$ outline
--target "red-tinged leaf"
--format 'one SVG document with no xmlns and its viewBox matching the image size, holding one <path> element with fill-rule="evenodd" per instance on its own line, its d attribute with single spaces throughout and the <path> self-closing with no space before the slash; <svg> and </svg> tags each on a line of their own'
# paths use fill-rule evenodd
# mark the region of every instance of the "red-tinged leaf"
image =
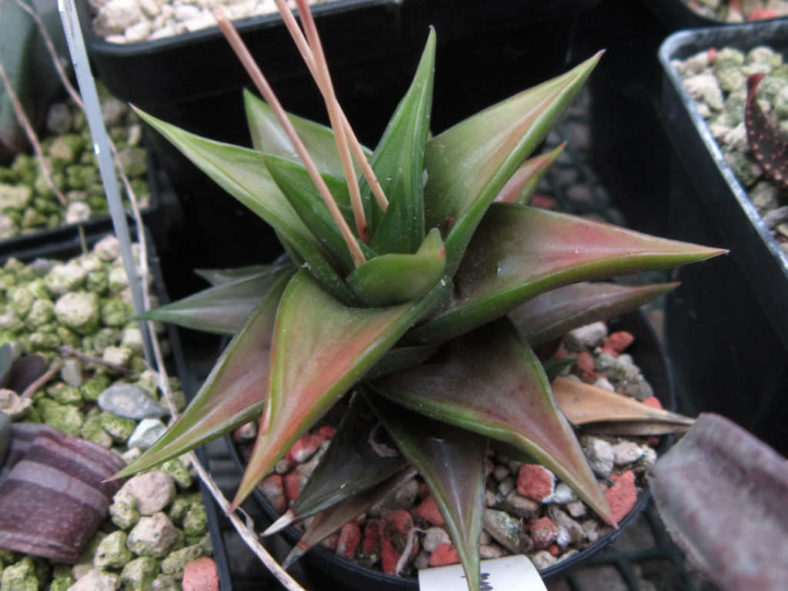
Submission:
<svg viewBox="0 0 788 591">
<path fill-rule="evenodd" d="M 252 150 L 207 139 L 188 132 L 141 111 L 136 111 L 141 118 L 169 141 L 187 158 L 222 188 L 270 225 L 275 231 L 289 252 L 297 253 L 299 259 L 308 264 L 312 273 L 324 287 L 337 297 L 349 302 L 353 301 L 353 296 L 330 263 L 331 257 L 303 222 L 274 182 L 263 161 L 262 153 Z"/>
<path fill-rule="evenodd" d="M 501 202 L 527 204 L 536 189 L 539 182 L 549 170 L 564 150 L 566 143 L 564 142 L 549 152 L 531 158 L 522 164 L 497 195 L 494 201 Z"/>
<path fill-rule="evenodd" d="M 695 420 L 672 412 L 650 406 L 633 399 L 592 385 L 557 376 L 552 383 L 552 389 L 561 410 L 569 421 L 577 426 L 587 427 L 595 432 L 622 435 L 659 435 L 685 431 L 691 427 Z"/>
<path fill-rule="evenodd" d="M 387 494 L 413 478 L 417 472 L 413 469 L 408 467 L 381 483 L 373 487 L 346 499 L 340 503 L 324 510 L 316 516 L 299 541 L 282 563 L 283 568 L 288 568 L 299 558 L 311 548 L 352 520 L 383 500 Z"/>
<path fill-rule="evenodd" d="M 290 277 L 296 270 L 291 267 L 279 267 L 273 271 L 226 283 L 205 290 L 193 295 L 142 314 L 140 317 L 145 319 L 172 323 L 186 328 L 220 334 L 233 335 L 245 325 L 253 312 L 271 289 L 280 283 L 283 278 Z"/>
<path fill-rule="evenodd" d="M 409 411 L 371 393 L 367 398 L 370 405 L 384 424 L 399 449 L 425 480 L 440 510 L 460 558 L 465 573 L 469 591 L 478 591 L 480 582 L 479 540 L 482 527 L 486 477 L 486 460 L 487 438 Z"/>
<path fill-rule="evenodd" d="M 272 264 L 274 265 L 252 265 L 248 266 L 224 269 L 195 269 L 194 272 L 213 286 L 217 286 L 242 280 L 273 273 L 277 271 L 282 265 Z"/>
<path fill-rule="evenodd" d="M 424 297 L 443 276 L 445 268 L 445 249 L 438 230 L 434 228 L 427 236 L 415 254 L 386 254 L 375 257 L 355 269 L 345 280 L 352 290 L 365 305 L 378 307 L 401 304 Z"/>
<path fill-rule="evenodd" d="M 536 86 L 478 113 L 428 141 L 425 156 L 425 165 L 428 175 L 424 198 L 426 228 L 438 227 L 446 237 L 448 274 L 453 275 L 474 232 L 490 204 L 514 172 L 544 138 L 552 125 L 568 106 L 600 58 L 601 52 L 562 75 Z"/>
<path fill-rule="evenodd" d="M 425 235 L 424 216 L 424 157 L 425 145 L 429 132 L 429 124 L 431 112 L 436 41 L 434 28 L 429 34 L 418 68 L 411 85 L 395 111 L 371 159 L 373 169 L 389 201 L 388 208 L 382 216 L 367 186 L 365 193 L 371 220 L 371 246 L 377 251 L 383 253 L 414 253 L 421 245 Z"/>
<path fill-rule="evenodd" d="M 448 309 L 413 332 L 413 338 L 427 342 L 445 340 L 488 322 L 507 313 L 518 305 L 539 294 L 572 283 L 650 270 L 658 270 L 702 260 L 726 251 L 653 237 L 644 234 L 575 216 L 512 204 L 496 203 L 489 210 L 478 230 L 455 277 L 454 300 Z"/>
<path fill-rule="evenodd" d="M 508 321 L 502 319 L 446 344 L 440 352 L 420 366 L 372 382 L 368 385 L 376 392 L 403 406 L 436 419 L 519 447 L 550 469 L 566 482 L 607 522 L 614 523 L 610 511 L 569 423 L 559 409 L 541 365 L 532 350 L 519 340 L 515 330 Z"/>
<path fill-rule="evenodd" d="M 515 308 L 508 315 L 523 339 L 534 347 L 558 339 L 571 330 L 584 325 L 614 317 L 638 308 L 642 305 L 674 289 L 679 283 L 656 284 L 640 286 L 629 286 L 601 282 L 599 283 L 580 283 L 570 285 L 546 292 Z"/>
<path fill-rule="evenodd" d="M 780 131 L 778 124 L 769 120 L 761 108 L 756 98 L 756 93 L 761 81 L 765 76 L 762 72 L 750 76 L 747 81 L 747 99 L 745 109 L 745 119 L 748 142 L 750 149 L 766 175 L 781 185 L 784 189 L 788 189 L 788 137 Z"/>
<path fill-rule="evenodd" d="M 247 119 L 253 146 L 257 151 L 272 155 L 279 156 L 295 161 L 301 162 L 290 139 L 283 130 L 276 116 L 268 104 L 248 90 L 244 90 L 244 101 Z M 344 171 L 337 150 L 334 133 L 330 128 L 292 114 L 287 115 L 293 125 L 319 171 L 340 178 L 344 178 Z M 365 148 L 365 153 L 370 157 L 371 151 Z"/>
<path fill-rule="evenodd" d="M 302 270 L 293 278 L 282 298 L 277 315 L 274 342 L 271 355 L 270 392 L 257 441 L 232 506 L 237 507 L 292 444 L 377 362 L 443 293 L 443 281 L 425 298 L 413 303 L 387 308 L 353 308 L 345 306 L 320 288 L 306 271 Z"/>
<path fill-rule="evenodd" d="M 272 287 L 245 326 L 232 340 L 220 357 L 198 393 L 183 414 L 151 448 L 116 476 L 121 477 L 131 475 L 151 468 L 164 461 L 176 457 L 253 419 L 261 413 L 265 401 L 269 367 L 269 359 L 276 309 L 288 281 L 287 276 Z"/>
<path fill-rule="evenodd" d="M 381 454 L 376 440 L 381 436 L 378 419 L 361 396 L 355 396 L 327 450 L 290 509 L 264 532 L 264 536 L 278 532 L 291 524 L 325 509 L 378 484 L 406 467 L 408 462 L 394 450 L 394 455 Z"/>
</svg>

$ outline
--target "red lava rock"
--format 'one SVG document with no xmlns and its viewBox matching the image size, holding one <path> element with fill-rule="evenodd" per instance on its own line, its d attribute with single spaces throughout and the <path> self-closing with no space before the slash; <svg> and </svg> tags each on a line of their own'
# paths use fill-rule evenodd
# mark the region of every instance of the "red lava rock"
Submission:
<svg viewBox="0 0 788 591">
<path fill-rule="evenodd" d="M 769 9 L 757 8 L 751 10 L 748 15 L 748 20 L 761 20 L 775 18 L 780 15 L 775 11 Z"/>
<path fill-rule="evenodd" d="M 341 556 L 352 559 L 355 555 L 356 550 L 361 542 L 361 531 L 359 525 L 354 522 L 349 522 L 342 526 L 336 547 L 336 553 Z"/>
<path fill-rule="evenodd" d="M 594 359 L 590 353 L 586 352 L 581 352 L 577 358 L 577 366 L 581 373 L 582 379 L 587 382 L 593 382 L 596 376 Z"/>
<path fill-rule="evenodd" d="M 440 526 L 444 525 L 445 521 L 441 513 L 433 496 L 429 495 L 416 509 L 416 514 L 421 518 L 433 525 Z"/>
<path fill-rule="evenodd" d="M 433 567 L 459 563 L 459 556 L 457 551 L 453 544 L 440 544 L 435 549 L 430 556 L 429 564 Z"/>
<path fill-rule="evenodd" d="M 394 574 L 397 563 L 406 546 L 408 533 L 413 527 L 413 518 L 407 510 L 395 510 L 383 516 L 380 542 L 382 567 L 385 574 Z M 418 538 L 415 538 L 411 554 L 412 559 L 418 552 Z"/>
<path fill-rule="evenodd" d="M 182 591 L 219 591 L 219 582 L 217 566 L 213 559 L 206 557 L 202 557 L 186 564 L 182 581 Z"/>
<path fill-rule="evenodd" d="M 379 520 L 375 519 L 369 519 L 364 526 L 362 544 L 362 552 L 368 556 L 380 556 L 381 544 L 381 524 Z"/>
<path fill-rule="evenodd" d="M 539 194 L 534 194 L 531 198 L 529 204 L 530 206 L 544 209 L 553 210 L 558 210 L 558 204 L 557 200 L 553 197 L 545 195 Z"/>
<path fill-rule="evenodd" d="M 558 528 L 549 517 L 544 517 L 530 523 L 530 535 L 537 549 L 543 549 L 547 548 L 554 543 L 558 534 Z"/>
<path fill-rule="evenodd" d="M 603 346 L 603 351 L 614 355 L 617 355 L 624 351 L 634 340 L 634 338 L 631 333 L 624 331 L 619 331 L 611 334 L 605 338 Z"/>
<path fill-rule="evenodd" d="M 256 437 L 257 433 L 257 426 L 256 422 L 252 421 L 247 423 L 236 429 L 233 433 L 233 437 L 236 442 L 247 441 L 251 441 Z"/>
<path fill-rule="evenodd" d="M 547 549 L 547 550 L 552 556 L 556 556 L 557 557 L 560 553 L 560 547 L 556 544 L 551 544 Z"/>
<path fill-rule="evenodd" d="M 555 485 L 555 478 L 552 472 L 540 465 L 532 464 L 523 464 L 520 469 L 517 481 L 517 492 L 524 497 L 541 502 L 553 494 Z"/>
<path fill-rule="evenodd" d="M 615 482 L 605 493 L 606 500 L 611 510 L 614 519 L 618 522 L 633 508 L 637 498 L 637 492 L 634 484 L 635 480 L 635 475 L 630 469 L 619 476 L 614 475 L 610 478 Z"/>
<path fill-rule="evenodd" d="M 642 401 L 642 403 L 648 406 L 650 406 L 654 408 L 661 409 L 662 405 L 658 398 L 654 396 L 651 396 Z"/>
<path fill-rule="evenodd" d="M 278 474 L 270 474 L 262 480 L 258 487 L 277 512 L 281 515 L 286 510 L 287 502 L 284 491 L 282 477 Z"/>
<path fill-rule="evenodd" d="M 283 480 L 284 490 L 286 497 L 289 502 L 293 502 L 300 495 L 301 485 L 301 475 L 296 472 L 290 472 L 284 476 Z"/>
<path fill-rule="evenodd" d="M 326 438 L 318 432 L 313 434 L 307 434 L 301 437 L 290 449 L 286 454 L 286 458 L 289 462 L 299 464 L 308 460 L 319 448 Z"/>
<path fill-rule="evenodd" d="M 319 427 L 318 432 L 324 439 L 324 441 L 327 439 L 331 439 L 335 436 L 337 428 L 327 425 Z"/>
</svg>

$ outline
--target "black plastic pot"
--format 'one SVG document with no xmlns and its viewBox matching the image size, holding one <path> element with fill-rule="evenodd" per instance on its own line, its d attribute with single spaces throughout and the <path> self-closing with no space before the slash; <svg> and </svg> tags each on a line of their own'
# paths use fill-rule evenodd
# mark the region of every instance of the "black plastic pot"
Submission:
<svg viewBox="0 0 788 591">
<path fill-rule="evenodd" d="M 329 586 L 314 589 L 330 588 L 337 591 L 415 591 L 419 588 L 416 579 L 397 577 L 363 567 L 357 563 L 338 556 L 322 546 L 317 546 L 309 551 L 301 560 L 316 580 L 331 582 Z M 675 409 L 675 398 L 671 368 L 663 349 L 649 323 L 641 313 L 632 313 L 609 323 L 611 331 L 624 330 L 631 332 L 636 339 L 629 351 L 665 408 Z M 634 507 L 619 523 L 619 529 L 611 531 L 573 557 L 539 572 L 544 579 L 556 579 L 566 574 L 602 549 L 615 541 L 625 527 L 634 521 L 650 501 L 650 491 L 644 490 L 640 494 Z M 279 516 L 257 488 L 252 494 L 252 498 L 269 520 L 273 521 Z M 245 467 L 243 460 L 231 436 L 227 435 L 224 439 L 239 471 L 239 478 Z M 290 545 L 294 545 L 301 536 L 301 531 L 291 526 L 281 534 Z M 665 437 L 658 451 L 660 455 L 666 453 L 672 442 L 672 437 Z"/>
<path fill-rule="evenodd" d="M 224 542 L 219 525 L 219 517 L 216 506 L 210 493 L 201 481 L 200 488 L 206 512 L 207 522 L 213 550 L 212 556 L 217 565 L 221 591 L 232 591 L 232 582 Z M 0 253 L 0 265 L 12 256 L 26 263 L 38 259 L 65 260 L 77 256 L 83 252 L 83 243 L 79 236 L 73 236 L 68 239 L 49 243 L 30 245 L 21 251 Z M 169 301 L 155 249 L 152 240 L 146 236 L 149 258 L 149 268 L 153 276 L 155 292 L 162 304 Z M 168 338 L 171 347 L 174 364 L 179 375 L 184 375 L 185 360 L 178 332 L 174 327 L 168 326 Z M 85 242 L 88 247 L 91 247 L 107 233 L 94 233 L 86 238 Z M 195 451 L 201 462 L 206 465 L 206 454 L 201 448 Z"/>
<path fill-rule="evenodd" d="M 675 33 L 664 42 L 659 55 L 665 71 L 663 122 L 674 147 L 670 178 L 671 235 L 679 238 L 731 249 L 727 257 L 709 262 L 681 274 L 683 284 L 680 294 L 670 298 L 667 319 L 667 338 L 678 379 L 698 411 L 713 411 L 727 415 L 784 454 L 788 451 L 788 408 L 783 397 L 788 387 L 788 259 L 769 232 L 725 158 L 674 69 L 669 64 L 671 59 L 683 59 L 705 49 L 731 46 L 746 50 L 764 43 L 784 52 L 788 49 L 788 19 Z"/>
</svg>

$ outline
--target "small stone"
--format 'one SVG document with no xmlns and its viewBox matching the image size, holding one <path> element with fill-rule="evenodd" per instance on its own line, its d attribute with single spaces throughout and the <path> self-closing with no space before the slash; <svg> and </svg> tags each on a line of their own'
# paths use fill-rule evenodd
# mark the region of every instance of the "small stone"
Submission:
<svg viewBox="0 0 788 591">
<path fill-rule="evenodd" d="M 418 483 L 415 479 L 411 479 L 389 493 L 380 506 L 380 513 L 384 513 L 390 511 L 400 509 L 409 509 L 414 506 L 419 495 L 419 487 Z M 373 509 L 377 510 L 377 507 Z"/>
<path fill-rule="evenodd" d="M 170 475 L 174 480 L 177 486 L 181 489 L 188 489 L 192 484 L 193 479 L 187 466 L 178 459 L 174 459 L 165 462 L 161 465 L 160 469 Z M 145 419 L 149 421 L 153 419 Z"/>
<path fill-rule="evenodd" d="M 176 493 L 174 480 L 170 475 L 160 469 L 136 475 L 126 482 L 121 489 L 133 497 L 136 501 L 136 508 L 142 516 L 149 516 L 161 511 L 172 502 Z"/>
<path fill-rule="evenodd" d="M 125 443 L 132 434 L 136 427 L 136 423 L 134 420 L 121 417 L 110 412 L 105 411 L 100 414 L 102 427 L 117 443 Z"/>
<path fill-rule="evenodd" d="M 521 553 L 521 536 L 522 532 L 519 521 L 504 511 L 500 511 L 492 509 L 485 509 L 483 515 L 483 528 L 498 542 L 513 553 Z"/>
<path fill-rule="evenodd" d="M 577 497 L 573 490 L 566 483 L 559 483 L 556 487 L 554 493 L 548 500 L 549 502 L 562 505 L 575 501 Z"/>
<path fill-rule="evenodd" d="M 521 518 L 527 518 L 533 516 L 539 511 L 540 503 L 520 495 L 515 491 L 511 491 L 506 497 L 504 502 L 501 507 Z"/>
<path fill-rule="evenodd" d="M 29 398 L 23 398 L 14 391 L 6 389 L 0 389 L 0 411 L 6 415 L 12 420 L 22 419 L 29 412 L 32 406 L 32 400 Z"/>
<path fill-rule="evenodd" d="M 634 506 L 637 499 L 637 492 L 634 484 L 635 478 L 634 474 L 630 469 L 620 476 L 612 475 L 614 485 L 605 492 L 605 498 L 611 510 L 614 519 L 618 522 L 629 513 Z"/>
<path fill-rule="evenodd" d="M 141 387 L 129 384 L 116 384 L 106 389 L 98 398 L 98 404 L 101 409 L 125 418 L 138 420 L 148 418 L 156 418 L 166 416 L 168 411 L 150 397 L 146 391 Z"/>
<path fill-rule="evenodd" d="M 277 514 L 282 514 L 286 510 L 287 502 L 284 491 L 282 475 L 273 473 L 265 477 L 258 486 L 263 495 L 273 507 Z"/>
<path fill-rule="evenodd" d="M 285 475 L 283 479 L 283 486 L 286 498 L 291 502 L 295 501 L 298 497 L 303 486 L 306 482 L 306 478 L 297 472 L 293 471 Z"/>
<path fill-rule="evenodd" d="M 38 591 L 39 587 L 35 572 L 35 566 L 31 557 L 26 557 L 19 561 L 6 567 L 0 571 L 0 588 L 4 591 L 8 589 L 12 591 Z"/>
<path fill-rule="evenodd" d="M 335 553 L 341 556 L 349 559 L 353 559 L 361 541 L 361 531 L 358 524 L 351 521 L 342 526 L 339 536 Z"/>
<path fill-rule="evenodd" d="M 58 382 L 47 388 L 47 393 L 52 399 L 61 404 L 67 404 L 81 406 L 82 404 L 82 399 L 81 394 L 78 388 L 69 385 L 62 382 Z"/>
<path fill-rule="evenodd" d="M 186 515 L 193 505 L 201 503 L 202 499 L 201 493 L 197 492 L 194 493 L 178 495 L 173 501 L 169 511 L 169 516 L 174 523 L 181 524 Z"/>
<path fill-rule="evenodd" d="M 132 358 L 133 354 L 131 350 L 125 347 L 107 346 L 102 353 L 102 360 L 109 365 L 124 368 L 128 367 L 129 363 Z"/>
<path fill-rule="evenodd" d="M 559 538 L 565 533 L 568 539 L 555 539 L 559 546 L 564 547 L 571 541 L 577 543 L 585 541 L 585 532 L 580 524 L 556 506 L 553 506 L 548 509 L 548 515 L 553 522 L 559 527 Z"/>
<path fill-rule="evenodd" d="M 0 211 L 10 210 L 8 209 L 20 210 L 25 208 L 29 205 L 33 195 L 33 191 L 30 187 L 23 185 L 18 185 L 0 184 Z"/>
<path fill-rule="evenodd" d="M 583 528 L 585 536 L 589 542 L 593 543 L 599 538 L 601 534 L 599 522 L 594 519 L 589 519 L 581 523 L 581 525 Z"/>
<path fill-rule="evenodd" d="M 556 563 L 556 558 L 546 550 L 541 550 L 529 556 L 530 559 L 534 566 L 539 570 L 543 570 Z"/>
<path fill-rule="evenodd" d="M 549 517 L 544 517 L 529 524 L 529 532 L 531 537 L 534 542 L 536 548 L 543 549 L 555 542 L 558 534 L 558 528 Z"/>
<path fill-rule="evenodd" d="M 382 520 L 380 542 L 382 567 L 385 574 L 395 574 L 396 565 L 406 545 L 409 532 L 413 527 L 413 519 L 409 512 L 404 510 L 396 510 L 385 515 Z M 413 542 L 413 549 L 410 558 L 415 558 L 419 550 L 418 538 Z"/>
<path fill-rule="evenodd" d="M 441 513 L 433 496 L 429 494 L 416 509 L 416 515 L 431 524 L 437 526 L 442 526 L 445 522 Z"/>
<path fill-rule="evenodd" d="M 585 504 L 580 501 L 575 501 L 567 504 L 566 508 L 570 515 L 574 518 L 578 518 L 584 516 L 587 512 Z"/>
<path fill-rule="evenodd" d="M 150 591 L 153 581 L 159 573 L 159 567 L 155 559 L 147 556 L 142 556 L 128 562 L 123 568 L 121 572 L 120 578 L 124 591 Z"/>
<path fill-rule="evenodd" d="M 182 577 L 186 564 L 202 556 L 204 551 L 200 545 L 194 544 L 180 549 L 170 553 L 167 557 L 162 560 L 161 565 L 161 569 L 162 573 L 179 577 Z"/>
<path fill-rule="evenodd" d="M 137 0 L 109 0 L 107 3 L 100 7 L 98 13 L 93 22 L 94 29 L 97 34 L 103 37 L 114 33 L 119 34 L 139 20 L 143 16 Z"/>
<path fill-rule="evenodd" d="M 592 349 L 602 344 L 603 340 L 607 335 L 607 327 L 604 322 L 599 321 L 582 327 L 574 329 L 567 334 L 567 343 L 574 348 L 579 350 L 586 349 Z"/>
<path fill-rule="evenodd" d="M 84 422 L 84 415 L 77 407 L 69 405 L 62 405 L 50 399 L 42 399 L 37 404 L 37 409 L 45 423 L 72 437 L 78 437 Z"/>
<path fill-rule="evenodd" d="M 107 262 L 115 261 L 120 255 L 120 245 L 118 239 L 111 235 L 110 235 L 96 243 L 93 250 L 100 260 Z"/>
<path fill-rule="evenodd" d="M 631 333 L 624 331 L 619 331 L 611 334 L 604 340 L 603 346 L 603 350 L 609 352 L 616 354 L 620 354 L 635 340 Z"/>
<path fill-rule="evenodd" d="M 433 552 L 440 544 L 450 544 L 451 542 L 450 536 L 446 530 L 440 527 L 430 527 L 425 532 L 422 542 L 423 549 L 429 552 Z"/>
<path fill-rule="evenodd" d="M 630 441 L 622 441 L 611 447 L 614 455 L 614 463 L 619 466 L 633 463 L 640 459 L 643 454 L 643 450 L 637 443 Z"/>
<path fill-rule="evenodd" d="M 219 591 L 219 585 L 218 570 L 215 561 L 208 557 L 203 557 L 188 563 L 185 568 L 182 583 L 182 591 Z"/>
<path fill-rule="evenodd" d="M 157 577 L 153 582 L 151 586 L 151 591 L 181 591 L 181 586 L 178 580 L 171 576 L 162 574 Z"/>
<path fill-rule="evenodd" d="M 603 376 L 599 376 L 592 384 L 597 387 L 611 392 L 615 392 L 615 388 L 607 378 Z"/>
<path fill-rule="evenodd" d="M 160 419 L 152 418 L 148 419 L 143 419 L 137 426 L 128 440 L 128 446 L 137 448 L 144 451 L 150 448 L 161 435 L 166 431 L 166 427 Z"/>
<path fill-rule="evenodd" d="M 71 111 L 65 103 L 59 102 L 51 105 L 47 112 L 46 128 L 50 133 L 59 135 L 67 133 L 71 130 L 72 124 L 72 118 Z"/>
<path fill-rule="evenodd" d="M 60 371 L 60 376 L 64 383 L 77 388 L 81 387 L 83 383 L 82 366 L 82 362 L 77 359 L 72 359 L 71 358 L 63 360 L 63 366 Z"/>
<path fill-rule="evenodd" d="M 179 538 L 179 532 L 165 513 L 160 512 L 148 517 L 141 517 L 129 534 L 127 548 L 136 555 L 161 558 L 167 555 L 170 550 Z"/>
<path fill-rule="evenodd" d="M 287 453 L 286 457 L 291 463 L 302 464 L 310 459 L 320 447 L 326 438 L 317 433 L 314 434 L 307 434 L 301 437 L 291 448 Z"/>
<path fill-rule="evenodd" d="M 99 321 L 99 306 L 98 297 L 92 292 L 69 292 L 60 297 L 56 303 L 54 309 L 58 322 L 80 334 L 86 335 L 94 333 L 98 327 Z"/>
<path fill-rule="evenodd" d="M 94 566 L 101 568 L 120 568 L 132 559 L 132 554 L 126 549 L 127 536 L 124 531 L 114 531 L 102 539 L 97 548 L 93 561 Z"/>
<path fill-rule="evenodd" d="M 723 108 L 723 96 L 722 91 L 714 75 L 709 73 L 703 73 L 688 78 L 683 81 L 685 87 L 693 99 L 705 104 L 714 111 L 721 111 Z"/>
<path fill-rule="evenodd" d="M 235 442 L 244 442 L 253 441 L 257 435 L 257 426 L 256 421 L 251 421 L 239 427 L 234 431 L 233 435 Z M 280 474 L 282 474 L 289 470 L 289 461 L 285 459 L 278 461 L 275 467 L 275 471 Z"/>
<path fill-rule="evenodd" d="M 111 448 L 113 441 L 112 437 L 103 429 L 100 415 L 95 414 L 87 417 L 80 430 L 80 435 L 82 438 L 97 444 L 107 449 Z"/>
<path fill-rule="evenodd" d="M 435 567 L 459 563 L 459 556 L 457 551 L 453 544 L 440 544 L 430 556 L 430 566 Z"/>
<path fill-rule="evenodd" d="M 495 480 L 500 482 L 505 478 L 510 475 L 510 471 L 507 466 L 503 465 L 499 465 L 495 467 L 493 472 L 493 476 Z"/>
<path fill-rule="evenodd" d="M 74 201 L 67 205 L 64 215 L 64 221 L 68 224 L 74 224 L 86 221 L 91 217 L 91 210 L 90 205 L 84 202 Z"/>
<path fill-rule="evenodd" d="M 44 285 L 51 294 L 55 296 L 59 296 L 78 289 L 84 285 L 87 276 L 86 272 L 80 265 L 68 263 L 55 265 L 47 274 L 44 278 Z"/>
<path fill-rule="evenodd" d="M 611 475 L 614 464 L 614 457 L 612 447 L 609 442 L 599 438 L 590 436 L 587 436 L 582 439 L 582 445 L 584 453 L 594 473 L 601 478 L 607 478 Z"/>
<path fill-rule="evenodd" d="M 112 522 L 118 527 L 124 530 L 129 529 L 139 521 L 140 514 L 137 508 L 137 502 L 135 497 L 127 490 L 120 489 L 114 496 L 109 508 L 109 512 Z"/>
<path fill-rule="evenodd" d="M 191 537 L 204 535 L 207 531 L 207 517 L 204 506 L 201 504 L 194 504 L 186 514 L 183 520 L 182 526 L 185 535 Z"/>
<path fill-rule="evenodd" d="M 542 502 L 549 498 L 553 493 L 555 489 L 555 477 L 551 471 L 538 464 L 524 464 L 520 469 L 517 481 L 517 492 L 521 495 L 536 501 Z"/>
</svg>

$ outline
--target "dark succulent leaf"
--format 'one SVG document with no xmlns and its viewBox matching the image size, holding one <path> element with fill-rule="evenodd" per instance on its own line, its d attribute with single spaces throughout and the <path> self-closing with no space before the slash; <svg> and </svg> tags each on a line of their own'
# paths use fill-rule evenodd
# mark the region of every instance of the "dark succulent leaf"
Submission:
<svg viewBox="0 0 788 591">
<path fill-rule="evenodd" d="M 275 273 L 282 265 L 273 264 L 271 265 L 254 265 L 224 269 L 195 269 L 194 272 L 213 286 L 217 286 L 259 276 Z"/>
<path fill-rule="evenodd" d="M 601 282 L 573 284 L 546 292 L 515 308 L 508 315 L 522 338 L 533 347 L 558 339 L 571 330 L 590 323 L 609 319 L 638 308 L 642 305 L 674 289 L 679 283 L 658 284 L 639 286 L 629 286 Z"/>
<path fill-rule="evenodd" d="M 566 482 L 608 523 L 615 522 L 569 423 L 561 412 L 539 361 L 527 345 L 520 341 L 513 326 L 504 318 L 445 344 L 443 349 L 424 364 L 372 382 L 368 385 L 376 392 L 403 406 L 436 419 L 519 447 L 550 469 Z"/>
<path fill-rule="evenodd" d="M 346 499 L 339 503 L 324 510 L 315 517 L 301 538 L 282 563 L 283 568 L 288 568 L 305 553 L 310 549 L 343 526 L 382 501 L 391 492 L 413 478 L 417 472 L 413 469 L 408 467 L 375 486 Z"/>
<path fill-rule="evenodd" d="M 522 164 L 497 195 L 495 200 L 499 202 L 518 203 L 527 205 L 541 180 L 562 153 L 566 145 L 565 141 L 549 152 L 531 158 Z"/>
<path fill-rule="evenodd" d="M 445 285 L 443 281 L 425 298 L 416 302 L 388 308 L 358 308 L 346 306 L 321 289 L 306 270 L 301 270 L 292 280 L 282 297 L 277 314 L 271 365 L 269 395 L 257 441 L 232 506 L 237 507 L 293 443 L 308 429 L 399 340 L 402 335 L 443 295 Z"/>
<path fill-rule="evenodd" d="M 249 278 L 226 283 L 204 290 L 193 295 L 142 314 L 140 317 L 145 319 L 172 323 L 186 328 L 219 334 L 232 335 L 238 332 L 247 322 L 250 316 L 271 289 L 280 284 L 281 280 L 291 276 L 296 270 L 292 267 L 280 267 L 271 272 L 255 275 Z"/>
<path fill-rule="evenodd" d="M 136 110 L 141 118 L 174 145 L 178 150 L 222 188 L 273 227 L 288 252 L 298 254 L 293 260 L 302 260 L 309 265 L 311 272 L 321 284 L 333 294 L 344 301 L 352 302 L 354 297 L 330 263 L 330 255 L 305 225 L 275 183 L 263 162 L 263 156 L 260 152 L 203 138 L 160 120 L 142 111 Z"/>
<path fill-rule="evenodd" d="M 425 361 L 438 350 L 438 345 L 409 345 L 405 346 L 399 346 L 392 349 L 365 375 L 365 379 L 373 379 L 394 373 L 401 370 L 414 366 Z"/>
<path fill-rule="evenodd" d="M 284 132 L 276 116 L 268 104 L 248 90 L 244 90 L 244 104 L 253 147 L 258 151 L 296 161 L 300 160 L 290 140 Z M 344 173 L 338 153 L 334 134 L 331 128 L 289 113 L 288 118 L 296 130 L 319 171 L 324 174 L 344 179 Z M 365 153 L 370 156 L 372 152 L 364 148 Z"/>
<path fill-rule="evenodd" d="M 659 270 L 701 260 L 720 254 L 725 251 L 650 236 L 629 230 L 575 216 L 512 204 L 497 203 L 492 205 L 478 229 L 456 274 L 454 298 L 449 308 L 411 333 L 413 337 L 424 342 L 446 340 L 499 317 L 536 295 L 571 283 L 650 270 Z"/>
<path fill-rule="evenodd" d="M 378 256 L 357 267 L 347 278 L 347 283 L 359 299 L 366 305 L 375 307 L 397 305 L 424 297 L 443 276 L 445 268 L 445 249 L 438 230 L 434 228 L 427 236 L 415 254 L 387 254 Z"/>
<path fill-rule="evenodd" d="M 560 375 L 563 370 L 572 366 L 576 361 L 576 357 L 567 357 L 559 359 L 553 358 L 545 360 L 542 360 L 543 367 L 548 378 L 551 382 Z"/>
<path fill-rule="evenodd" d="M 361 396 L 355 396 L 343 418 L 327 450 L 291 508 L 264 532 L 266 536 L 277 532 L 295 522 L 325 509 L 378 484 L 404 469 L 407 465 L 405 458 L 398 454 L 391 456 L 381 455 L 374 444 L 378 435 L 380 422 Z"/>
<path fill-rule="evenodd" d="M 343 275 L 349 273 L 354 267 L 348 247 L 325 202 L 315 186 L 305 167 L 299 162 L 273 156 L 265 156 L 264 161 L 275 182 L 304 223 L 342 269 Z M 323 175 L 324 180 L 348 225 L 353 223 L 353 217 L 348 190 L 344 178 Z M 365 244 L 359 243 L 366 258 L 370 258 L 375 255 Z"/>
<path fill-rule="evenodd" d="M 198 393 L 181 416 L 151 448 L 115 477 L 128 476 L 153 467 L 164 461 L 176 457 L 253 419 L 261 413 L 267 394 L 269 360 L 276 310 L 281 296 L 290 278 L 282 277 L 269 291 L 245 326 L 232 340 L 220 357 Z"/>
<path fill-rule="evenodd" d="M 561 410 L 571 423 L 594 431 L 617 435 L 658 435 L 685 431 L 690 428 L 694 420 L 675 413 L 647 405 L 626 396 L 575 380 L 557 376 L 552 383 L 552 389 Z"/>
<path fill-rule="evenodd" d="M 782 590 L 788 578 L 788 521 L 785 516 L 785 502 L 788 497 L 788 462 L 771 448 L 737 425 L 722 416 L 707 413 L 701 415 L 686 435 L 655 465 L 649 479 L 656 506 L 669 534 L 684 551 L 691 563 L 719 589 L 744 590 Z"/>
<path fill-rule="evenodd" d="M 9 389 L 21 394 L 23 392 L 40 377 L 46 373 L 49 363 L 45 357 L 35 354 L 29 354 L 21 357 L 12 363 L 7 386 Z"/>
<path fill-rule="evenodd" d="M 429 174 L 425 188 L 425 227 L 438 227 L 446 237 L 448 274 L 453 275 L 474 232 L 491 203 L 515 171 L 544 138 L 552 125 L 568 106 L 600 58 L 600 52 L 565 74 L 516 95 L 467 119 L 428 141 L 425 156 L 425 166 Z"/>
<path fill-rule="evenodd" d="M 371 164 L 384 192 L 389 198 L 388 208 L 379 223 L 380 211 L 373 199 L 369 195 L 369 187 L 364 188 L 371 215 L 371 246 L 377 251 L 383 253 L 413 253 L 421 245 L 425 235 L 423 190 L 424 186 L 424 150 L 429 131 L 432 98 L 435 52 L 435 31 L 431 30 L 412 84 L 393 115 L 372 157 Z"/>
<path fill-rule="evenodd" d="M 756 92 L 761 81 L 766 75 L 762 73 L 757 73 L 750 76 L 747 81 L 747 98 L 745 110 L 745 117 L 747 136 L 750 149 L 766 175 L 781 185 L 784 189 L 788 189 L 788 136 L 781 132 L 777 123 L 770 121 L 761 108 L 756 98 Z"/>
<path fill-rule="evenodd" d="M 371 393 L 367 398 L 370 405 L 384 424 L 399 449 L 425 480 L 440 510 L 462 563 L 470 591 L 478 591 L 480 579 L 479 541 L 481 531 L 485 491 L 487 438 L 407 410 Z"/>
</svg>

